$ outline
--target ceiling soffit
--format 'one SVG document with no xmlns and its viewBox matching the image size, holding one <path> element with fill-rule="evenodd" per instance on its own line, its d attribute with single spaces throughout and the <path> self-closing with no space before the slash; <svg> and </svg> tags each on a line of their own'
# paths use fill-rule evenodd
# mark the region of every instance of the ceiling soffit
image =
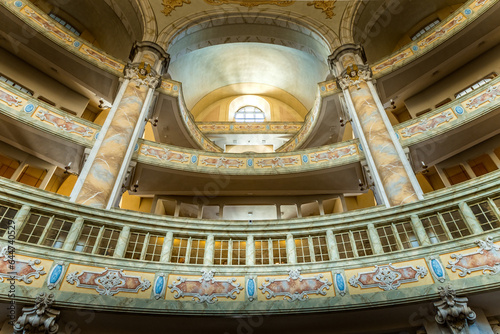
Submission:
<svg viewBox="0 0 500 334">
<path fill-rule="evenodd" d="M 258 12 L 242 12 L 236 8 L 230 8 L 220 9 L 216 9 L 199 12 L 180 18 L 164 28 L 159 35 L 157 43 L 168 50 L 177 42 L 201 30 L 223 26 L 227 28 L 226 37 L 232 37 L 235 42 L 241 42 L 231 29 L 236 25 L 261 25 L 274 27 L 289 30 L 288 36 L 282 36 L 270 35 L 268 41 L 272 38 L 281 37 L 285 37 L 284 40 L 291 40 L 299 45 L 304 45 L 304 39 L 313 40 L 330 54 L 336 47 L 340 46 L 340 41 L 337 35 L 332 28 L 314 19 L 303 15 L 288 11 L 268 9 Z M 265 37 L 261 42 L 266 42 L 265 35 L 261 35 L 257 37 Z M 247 30 L 245 35 L 250 35 L 251 30 Z M 301 39 L 298 34 L 303 35 Z"/>
</svg>

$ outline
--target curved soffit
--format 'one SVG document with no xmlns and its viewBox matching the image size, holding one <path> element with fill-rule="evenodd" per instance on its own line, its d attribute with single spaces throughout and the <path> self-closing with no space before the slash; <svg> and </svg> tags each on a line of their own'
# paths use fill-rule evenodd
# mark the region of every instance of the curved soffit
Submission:
<svg viewBox="0 0 500 334">
<path fill-rule="evenodd" d="M 328 66 L 310 54 L 283 46 L 257 43 L 234 43 L 212 46 L 191 52 L 172 62 L 169 68 L 169 73 L 173 79 L 182 82 L 185 101 L 188 109 L 192 109 L 204 96 L 219 88 L 233 84 L 252 83 L 270 85 L 288 92 L 301 102 L 308 110 L 312 107 L 316 97 L 318 88 L 317 84 L 325 79 L 329 71 Z"/>
<path fill-rule="evenodd" d="M 464 0 L 421 0 L 417 1 L 391 0 L 376 0 L 363 3 L 357 12 L 352 26 L 353 40 L 364 47 L 369 63 L 374 63 L 378 60 L 394 52 L 399 41 L 413 28 L 426 18 L 431 15 L 447 7 L 464 3 Z"/>
</svg>

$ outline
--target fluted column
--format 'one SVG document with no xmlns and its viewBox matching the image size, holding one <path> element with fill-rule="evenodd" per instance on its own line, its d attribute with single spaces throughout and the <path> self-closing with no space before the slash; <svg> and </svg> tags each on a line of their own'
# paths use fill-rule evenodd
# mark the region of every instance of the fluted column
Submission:
<svg viewBox="0 0 500 334">
<path fill-rule="evenodd" d="M 85 220 L 81 217 L 77 217 L 75 221 L 72 225 L 68 234 L 62 248 L 64 250 L 73 250 L 80 234 L 83 227 L 84 221 Z"/>
<path fill-rule="evenodd" d="M 168 63 L 169 58 L 162 48 L 152 42 L 143 42 L 135 44 L 133 52 L 133 61 L 126 66 L 124 72 L 124 78 L 117 96 L 86 163 L 71 194 L 71 201 L 99 208 L 111 207 L 121 193 L 121 189 L 137 140 L 144 128 L 146 116 L 150 106 L 155 89 L 161 84 L 161 77 Z"/>
<path fill-rule="evenodd" d="M 247 236 L 246 249 L 246 265 L 255 265 L 255 246 L 254 239 L 253 235 L 249 235 Z"/>
<path fill-rule="evenodd" d="M 18 238 L 28 219 L 30 214 L 31 208 L 31 207 L 27 205 L 23 205 L 19 211 L 16 214 L 13 219 L 13 220 L 15 224 L 15 234 L 16 238 Z"/>
<path fill-rule="evenodd" d="M 173 242 L 173 232 L 169 231 L 166 235 L 162 246 L 162 249 L 160 257 L 160 262 L 165 263 L 170 261 L 171 254 Z"/>
<path fill-rule="evenodd" d="M 214 239 L 214 235 L 208 235 L 207 238 L 205 246 L 204 261 L 204 265 L 213 265 L 214 253 L 215 242 Z"/>
<path fill-rule="evenodd" d="M 401 205 L 423 199 L 423 193 L 386 114 L 373 84 L 370 67 L 364 63 L 364 55 L 360 46 L 354 45 L 344 45 L 336 50 L 330 58 L 332 69 L 337 76 L 339 85 L 342 89 L 354 126 L 357 130 L 369 166 L 374 175 L 375 184 L 381 195 L 383 202 L 387 207 Z"/>
<path fill-rule="evenodd" d="M 287 259 L 287 263 L 290 264 L 296 264 L 297 262 L 296 249 L 294 239 L 292 234 L 288 234 L 286 237 L 286 243 Z"/>
</svg>

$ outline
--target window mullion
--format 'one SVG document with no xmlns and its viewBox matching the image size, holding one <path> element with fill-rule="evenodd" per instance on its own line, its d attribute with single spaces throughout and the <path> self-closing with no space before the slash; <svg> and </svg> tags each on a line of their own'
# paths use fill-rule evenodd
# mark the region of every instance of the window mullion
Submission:
<svg viewBox="0 0 500 334">
<path fill-rule="evenodd" d="M 150 232 L 146 233 L 144 240 L 144 243 L 141 251 L 140 260 L 144 260 L 146 255 L 146 251 L 149 244 Z M 139 242 L 139 237 L 138 240 Z"/>
</svg>

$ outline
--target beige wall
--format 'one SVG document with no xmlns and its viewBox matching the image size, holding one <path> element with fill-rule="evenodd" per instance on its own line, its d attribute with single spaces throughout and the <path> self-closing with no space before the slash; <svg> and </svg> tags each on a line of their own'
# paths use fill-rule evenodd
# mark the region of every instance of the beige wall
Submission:
<svg viewBox="0 0 500 334">
<path fill-rule="evenodd" d="M 15 81 L 21 85 L 34 92 L 34 98 L 41 96 L 55 103 L 58 108 L 63 107 L 75 112 L 79 117 L 83 113 L 89 101 L 89 99 L 77 93 L 28 64 L 0 47 L 0 73 L 9 78 Z"/>
<path fill-rule="evenodd" d="M 500 57 L 497 56 L 500 54 L 500 44 L 462 67 L 446 77 L 405 101 L 406 106 L 412 117 L 416 117 L 416 114 L 426 109 L 431 108 L 440 102 L 448 98 L 454 100 L 454 95 L 493 72 L 500 74 Z"/>
</svg>

